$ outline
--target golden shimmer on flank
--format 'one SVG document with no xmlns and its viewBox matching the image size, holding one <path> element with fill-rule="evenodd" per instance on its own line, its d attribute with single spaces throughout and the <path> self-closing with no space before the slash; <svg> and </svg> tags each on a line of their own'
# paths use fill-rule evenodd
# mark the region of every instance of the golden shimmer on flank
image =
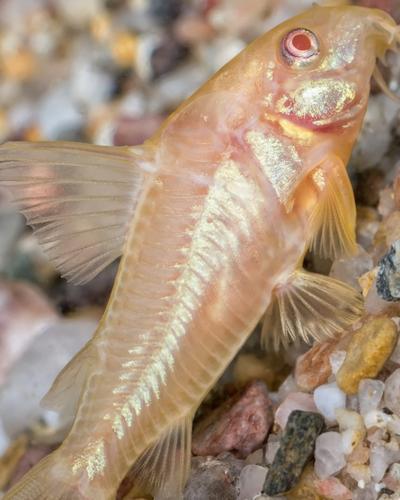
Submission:
<svg viewBox="0 0 400 500">
<path fill-rule="evenodd" d="M 86 470 L 89 479 L 91 480 L 97 475 L 103 475 L 106 465 L 106 461 L 104 447 L 104 441 L 100 439 L 90 443 L 83 451 L 81 455 L 76 458 L 73 463 L 72 468 L 73 474 L 79 474 L 82 470 L 82 469 Z"/>
<path fill-rule="evenodd" d="M 315 183 L 318 187 L 320 191 L 323 191 L 325 189 L 326 185 L 326 181 L 324 173 L 322 169 L 318 168 L 316 168 L 312 176 L 313 179 Z"/>
<path fill-rule="evenodd" d="M 154 496 L 159 500 L 181 500 L 190 469 L 192 420 L 196 410 L 263 317 L 262 345 L 279 347 L 298 340 L 319 341 L 334 336 L 354 323 L 363 310 L 360 294 L 344 283 L 303 269 L 303 258 L 309 249 L 330 260 L 355 251 L 355 204 L 346 166 L 361 126 L 368 100 L 370 78 L 376 67 L 376 60 L 397 43 L 400 32 L 389 15 L 377 10 L 351 6 L 333 8 L 316 6 L 259 37 L 172 113 L 153 137 L 140 146 L 116 148 L 74 143 L 11 143 L 0 146 L 0 186 L 8 188 L 47 254 L 64 276 L 78 284 L 87 283 L 115 259 L 122 256 L 110 299 L 94 336 L 59 375 L 43 401 L 47 407 L 76 417 L 63 444 L 28 472 L 6 495 L 4 500 L 114 500 L 121 482 L 129 475 L 130 498 Z M 309 38 L 308 43 L 295 44 L 298 35 Z"/>
<path fill-rule="evenodd" d="M 246 135 L 246 140 L 251 147 L 254 154 L 260 163 L 264 173 L 271 183 L 278 196 L 279 199 L 286 207 L 289 202 L 290 196 L 294 185 L 297 181 L 297 172 L 301 167 L 301 160 L 294 145 L 286 143 L 277 137 L 272 135 L 264 135 L 262 131 L 249 131 Z M 279 170 L 275 167 L 279 165 Z"/>
</svg>

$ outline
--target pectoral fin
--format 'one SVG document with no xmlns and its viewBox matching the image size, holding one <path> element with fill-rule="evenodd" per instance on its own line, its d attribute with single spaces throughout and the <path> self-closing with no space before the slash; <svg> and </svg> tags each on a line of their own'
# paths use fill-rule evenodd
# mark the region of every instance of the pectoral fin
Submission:
<svg viewBox="0 0 400 500">
<path fill-rule="evenodd" d="M 347 254 L 354 254 L 356 250 L 355 226 L 356 222 L 356 207 L 352 187 L 344 165 L 338 157 L 331 157 L 326 160 L 310 174 L 318 194 L 318 200 L 310 220 L 312 237 L 310 245 L 313 251 L 325 258 L 334 259 Z"/>
<path fill-rule="evenodd" d="M 191 451 L 192 419 L 192 415 L 183 418 L 173 426 L 168 429 L 157 443 L 149 448 L 139 459 L 134 465 L 129 474 L 129 482 L 135 485 L 131 493 L 132 497 L 135 498 L 139 495 L 151 494 L 158 500 L 179 500 L 183 498 L 183 491 L 190 471 Z"/>
<path fill-rule="evenodd" d="M 138 202 L 146 172 L 141 167 L 141 148 L 107 147 L 67 142 L 39 143 L 16 142 L 3 144 L 0 148 L 0 186 L 8 189 L 17 205 L 31 226 L 45 252 L 64 277 L 77 284 L 81 284 L 90 280 L 121 254 L 128 227 Z"/>
<path fill-rule="evenodd" d="M 265 346 L 272 342 L 276 349 L 282 344 L 286 345 L 290 342 L 301 339 L 307 342 L 314 340 L 320 341 L 332 337 L 354 322 L 362 314 L 363 304 L 359 293 L 348 285 L 332 278 L 298 269 L 290 278 L 287 283 L 280 286 L 276 289 L 273 299 L 265 315 L 262 333 L 262 341 Z"/>
</svg>

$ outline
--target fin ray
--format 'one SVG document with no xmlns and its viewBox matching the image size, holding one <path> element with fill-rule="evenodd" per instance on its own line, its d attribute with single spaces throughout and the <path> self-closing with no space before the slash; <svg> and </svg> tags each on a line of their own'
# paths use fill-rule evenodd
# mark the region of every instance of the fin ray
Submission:
<svg viewBox="0 0 400 500">
<path fill-rule="evenodd" d="M 143 157 L 141 148 L 106 147 L 67 142 L 45 143 L 16 142 L 3 144 L 0 148 L 0 184 L 10 191 L 13 200 L 32 227 L 40 244 L 63 276 L 77 284 L 85 283 L 94 277 L 121 254 L 128 228 L 138 202 L 146 173 L 140 166 L 140 161 Z M 64 259 L 64 255 L 70 255 L 69 259 Z"/>
<path fill-rule="evenodd" d="M 307 342 L 314 340 L 319 341 L 333 336 L 355 321 L 362 312 L 362 301 L 358 292 L 346 284 L 330 277 L 308 272 L 303 270 L 297 270 L 290 278 L 288 283 L 278 288 L 265 315 L 262 333 L 262 343 L 266 346 L 272 341 L 276 350 L 282 342 L 285 346 L 290 341 L 301 339 Z"/>
<path fill-rule="evenodd" d="M 310 223 L 312 228 L 311 249 L 322 257 L 334 259 L 346 255 L 351 255 L 355 253 L 357 248 L 355 235 L 356 209 L 352 187 L 344 165 L 336 157 L 327 159 L 311 174 L 316 188 L 319 192 L 319 200 L 311 217 Z"/>
<path fill-rule="evenodd" d="M 132 492 L 134 494 L 150 494 L 159 500 L 181 500 L 190 469 L 191 451 L 192 417 L 193 416 L 189 415 L 184 417 L 176 424 L 167 429 L 159 441 L 145 452 L 134 465 L 129 473 L 129 477 L 134 485 Z"/>
</svg>

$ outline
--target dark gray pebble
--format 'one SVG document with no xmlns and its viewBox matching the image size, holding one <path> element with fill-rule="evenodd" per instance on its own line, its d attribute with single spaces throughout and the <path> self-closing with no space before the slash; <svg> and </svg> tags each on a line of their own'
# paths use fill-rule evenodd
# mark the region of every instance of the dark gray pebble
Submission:
<svg viewBox="0 0 400 500">
<path fill-rule="evenodd" d="M 378 295 L 386 301 L 400 301 L 400 240 L 397 240 L 390 248 L 388 253 L 383 257 L 379 263 L 376 285 Z"/>
<path fill-rule="evenodd" d="M 182 10 L 184 3 L 182 0 L 150 0 L 150 12 L 153 17 L 157 20 L 159 24 L 168 24 L 175 20 L 180 14 Z"/>
<path fill-rule="evenodd" d="M 162 40 L 162 43 L 154 49 L 151 55 L 152 78 L 157 78 L 171 71 L 187 57 L 188 53 L 188 49 L 173 38 L 169 37 Z"/>
<path fill-rule="evenodd" d="M 238 459 L 229 453 L 223 453 L 216 457 L 194 457 L 192 460 L 192 471 L 184 492 L 183 500 L 236 500 L 238 495 L 238 484 L 240 473 L 244 465 L 244 461 Z"/>
<path fill-rule="evenodd" d="M 272 496 L 286 492 L 293 488 L 297 483 L 308 461 L 311 457 L 314 451 L 315 441 L 324 428 L 324 420 L 322 416 L 317 413 L 295 410 L 290 415 L 283 435 L 281 439 L 280 446 L 276 454 L 273 462 L 267 474 L 263 489 L 263 493 Z"/>
</svg>

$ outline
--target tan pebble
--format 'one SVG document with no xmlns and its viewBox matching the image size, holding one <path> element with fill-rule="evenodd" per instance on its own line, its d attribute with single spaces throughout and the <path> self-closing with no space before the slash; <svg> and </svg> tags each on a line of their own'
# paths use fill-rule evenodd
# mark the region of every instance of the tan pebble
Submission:
<svg viewBox="0 0 400 500">
<path fill-rule="evenodd" d="M 367 296 L 376 278 L 378 269 L 376 266 L 375 268 L 359 277 L 358 281 L 362 290 L 363 297 Z"/>
<path fill-rule="evenodd" d="M 347 459 L 348 463 L 351 463 L 355 465 L 361 465 L 366 464 L 369 459 L 370 454 L 370 450 L 368 446 L 361 442 L 354 449 L 350 455 L 348 455 Z"/>
<path fill-rule="evenodd" d="M 284 495 L 287 500 L 325 500 L 325 498 L 317 492 L 314 483 L 318 479 L 314 471 L 313 466 L 308 465 L 302 474 L 299 482 L 296 487 L 289 492 Z"/>
<path fill-rule="evenodd" d="M 117 34 L 112 42 L 112 51 L 114 58 L 119 65 L 123 67 L 130 67 L 134 62 L 136 56 L 138 44 L 138 38 L 134 35 L 130 33 L 126 32 L 122 32 Z"/>
<path fill-rule="evenodd" d="M 304 354 L 297 359 L 294 375 L 297 385 L 302 389 L 306 391 L 311 391 L 323 384 L 327 381 L 332 372 L 331 366 L 329 360 L 330 355 L 334 350 L 337 344 L 330 342 L 326 342 L 319 344 L 317 344 Z"/>
<path fill-rule="evenodd" d="M 345 473 L 346 472 L 356 481 L 364 481 L 367 485 L 371 480 L 371 473 L 369 465 L 361 464 L 356 464 L 348 463 L 345 469 Z"/>
<path fill-rule="evenodd" d="M 234 365 L 233 372 L 234 381 L 238 385 L 246 384 L 252 380 L 258 379 L 264 381 L 270 390 L 274 391 L 278 389 L 282 382 L 289 372 L 290 368 L 279 355 L 275 353 L 260 357 L 250 353 L 246 353 L 239 355 Z"/>
<path fill-rule="evenodd" d="M 346 357 L 336 376 L 338 386 L 347 394 L 356 394 L 360 381 L 365 378 L 372 378 L 376 377 L 391 354 L 396 344 L 398 336 L 397 326 L 393 321 L 385 316 L 375 317 L 366 322 L 360 329 L 354 332 L 347 349 Z"/>
<path fill-rule="evenodd" d="M 336 417 L 342 437 L 344 452 L 347 456 L 351 454 L 357 446 L 361 444 L 366 434 L 366 431 L 363 419 L 360 414 L 354 411 L 340 408 L 336 410 Z"/>
<path fill-rule="evenodd" d="M 28 141 L 33 142 L 43 141 L 46 138 L 44 138 L 39 126 L 34 124 L 33 124 L 25 130 L 23 136 L 24 140 Z"/>
<path fill-rule="evenodd" d="M 92 35 L 96 40 L 100 42 L 108 40 L 111 34 L 111 20 L 109 14 L 103 12 L 93 18 L 90 23 L 90 30 Z"/>
<path fill-rule="evenodd" d="M 266 382 L 269 387 L 274 377 L 273 369 L 272 371 L 263 360 L 252 354 L 241 354 L 235 362 L 233 373 L 235 382 L 239 385 L 243 384 L 255 379 L 260 379 Z"/>
<path fill-rule="evenodd" d="M 3 74 L 7 77 L 19 81 L 27 80 L 33 75 L 36 69 L 36 61 L 33 53 L 24 49 L 3 56 L 1 67 Z"/>
</svg>

